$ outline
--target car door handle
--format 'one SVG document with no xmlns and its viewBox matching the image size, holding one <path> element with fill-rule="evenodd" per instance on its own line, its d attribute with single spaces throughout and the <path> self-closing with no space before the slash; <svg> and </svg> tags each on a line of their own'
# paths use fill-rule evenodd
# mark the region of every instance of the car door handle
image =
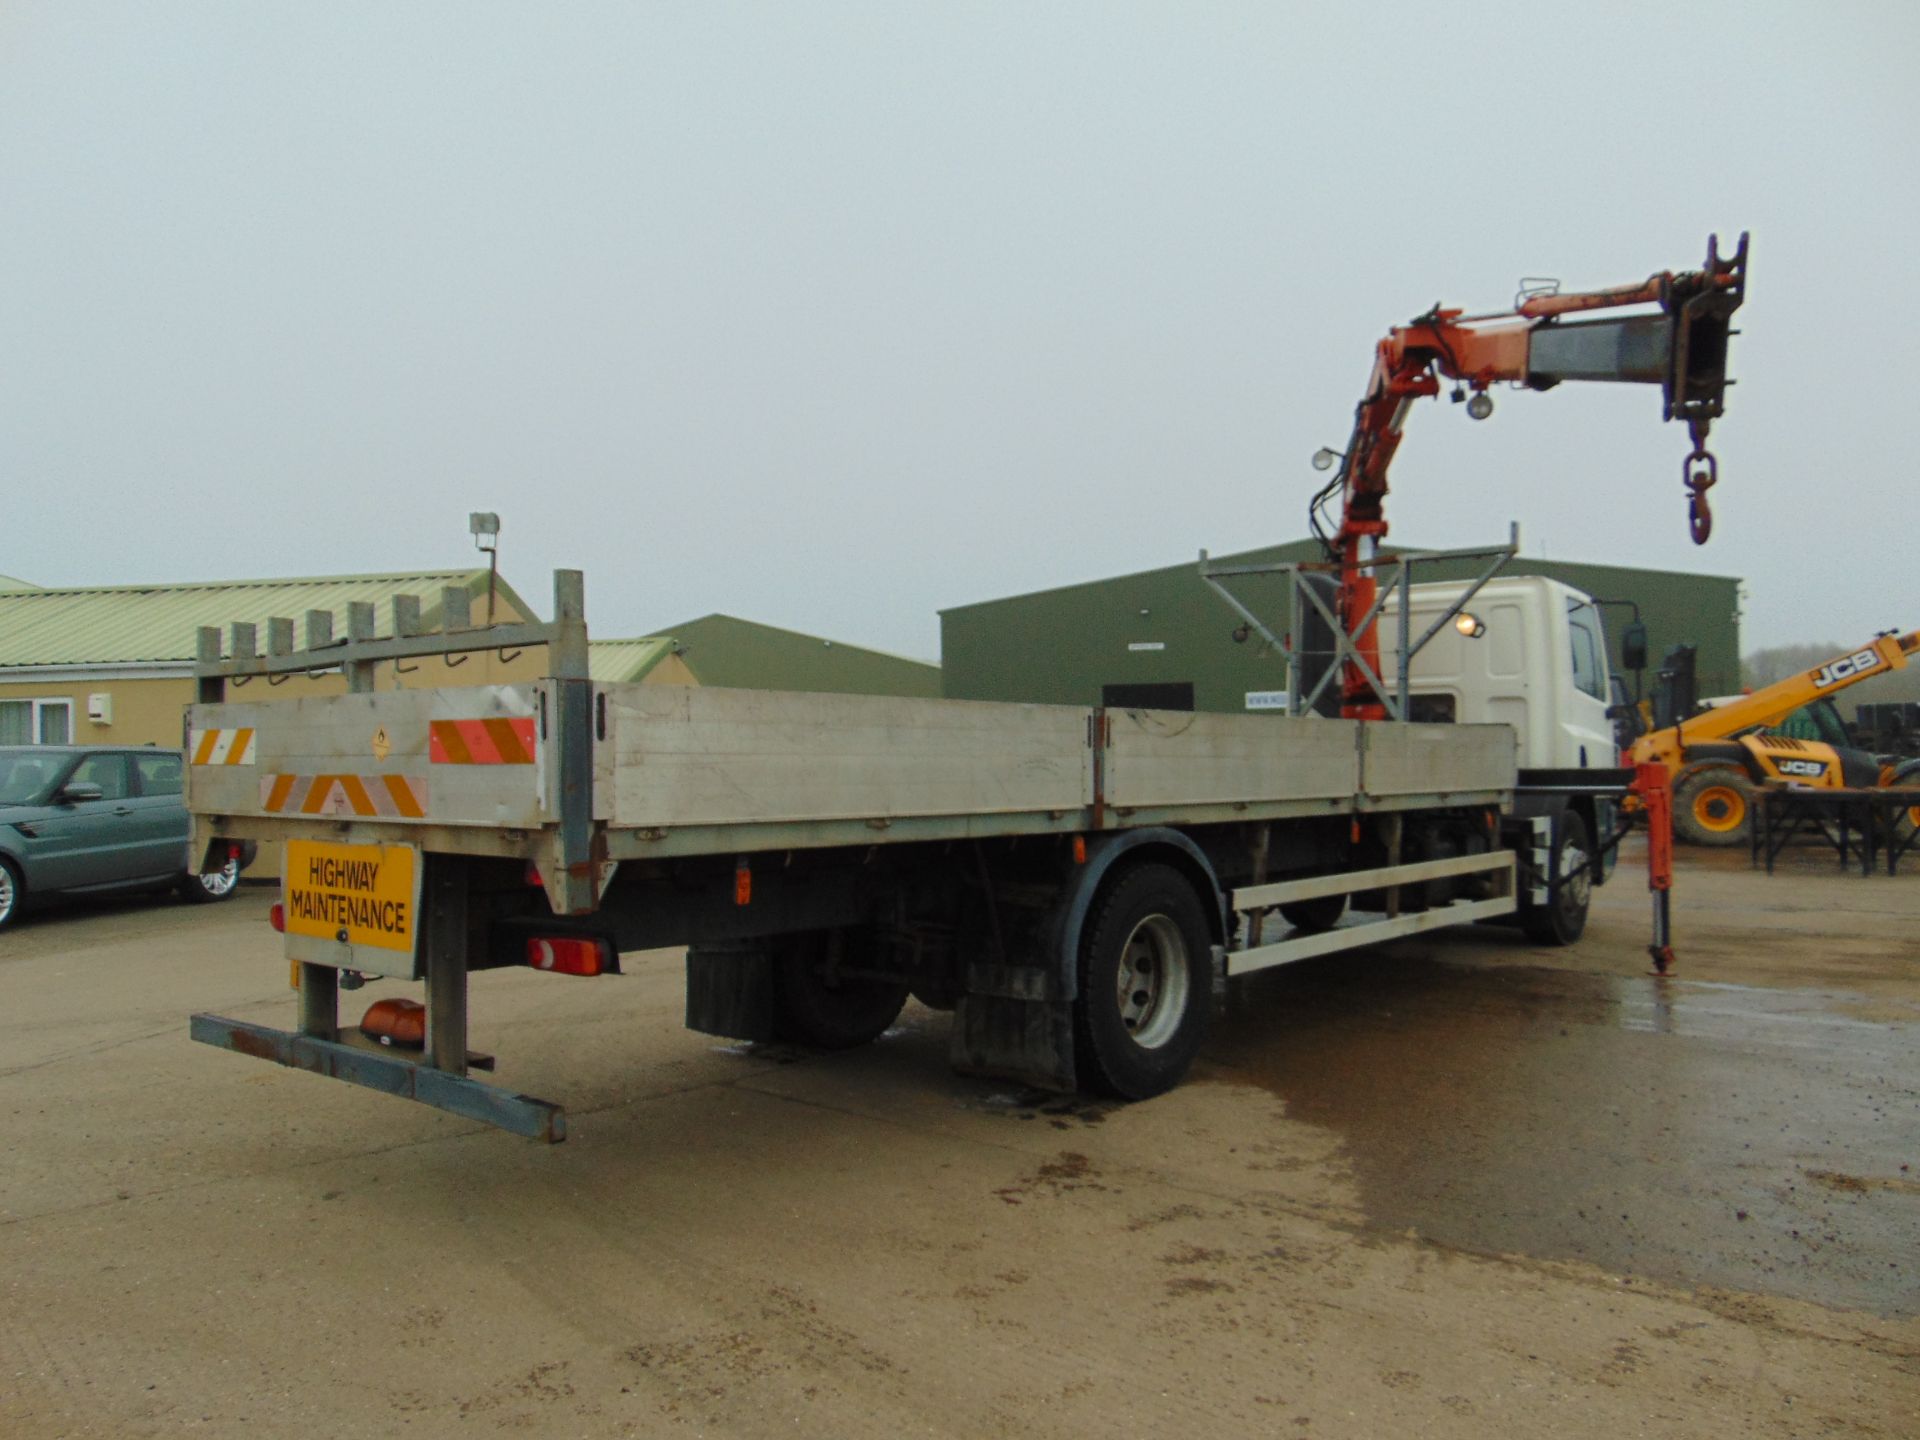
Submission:
<svg viewBox="0 0 1920 1440">
<path fill-rule="evenodd" d="M 119 806 L 114 809 L 113 813 L 118 816 L 125 816 L 133 813 L 131 807 L 127 806 Z"/>
</svg>

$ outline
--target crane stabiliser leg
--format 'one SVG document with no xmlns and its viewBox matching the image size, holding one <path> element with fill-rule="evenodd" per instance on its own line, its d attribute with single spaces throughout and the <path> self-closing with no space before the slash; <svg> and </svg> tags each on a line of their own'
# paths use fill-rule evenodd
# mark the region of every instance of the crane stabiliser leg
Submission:
<svg viewBox="0 0 1920 1440">
<path fill-rule="evenodd" d="M 1648 883 L 1652 898 L 1652 938 L 1648 948 L 1656 974 L 1667 975 L 1676 961 L 1671 943 L 1670 899 L 1672 886 L 1672 795 L 1665 766 L 1655 763 L 1642 763 L 1636 766 L 1631 792 L 1639 798 L 1646 820 L 1648 839 Z"/>
</svg>

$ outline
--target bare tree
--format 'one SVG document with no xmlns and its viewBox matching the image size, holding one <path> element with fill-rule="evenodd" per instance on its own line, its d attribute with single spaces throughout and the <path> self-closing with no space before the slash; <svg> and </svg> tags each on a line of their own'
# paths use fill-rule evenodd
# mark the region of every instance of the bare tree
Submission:
<svg viewBox="0 0 1920 1440">
<path fill-rule="evenodd" d="M 1750 652 L 1742 659 L 1742 684 L 1748 688 L 1756 689 L 1776 682 L 1802 670 L 1811 670 L 1841 651 L 1843 647 L 1837 642 L 1784 645 L 1764 648 Z"/>
</svg>

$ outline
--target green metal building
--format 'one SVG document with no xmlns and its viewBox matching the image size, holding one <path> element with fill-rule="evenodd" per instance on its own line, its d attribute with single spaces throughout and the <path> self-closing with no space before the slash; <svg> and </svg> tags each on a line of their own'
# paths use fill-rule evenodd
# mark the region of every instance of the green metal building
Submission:
<svg viewBox="0 0 1920 1440">
<path fill-rule="evenodd" d="M 1198 561 L 941 611 L 943 692 L 950 698 L 1080 704 L 1179 705 L 1189 692 L 1191 707 L 1215 712 L 1247 709 L 1249 693 L 1281 691 L 1286 683 L 1284 661 L 1257 638 L 1235 641 L 1239 618 L 1199 576 Z M 1739 579 L 1519 557 L 1507 563 L 1503 575 L 1537 575 L 1559 580 L 1599 599 L 1636 601 L 1649 634 L 1648 687 L 1667 649 L 1678 642 L 1697 645 L 1697 673 L 1702 696 L 1739 690 Z M 1277 576 L 1234 581 L 1233 591 L 1278 631 L 1285 628 L 1285 585 Z M 1316 541 L 1299 541 L 1212 559 L 1219 564 L 1313 561 L 1323 558 Z M 1414 582 L 1473 578 L 1483 562 L 1468 560 L 1417 564 Z M 1630 614 L 1625 606 L 1603 609 L 1613 646 L 1612 665 L 1633 685 L 1618 652 L 1618 637 Z"/>
</svg>

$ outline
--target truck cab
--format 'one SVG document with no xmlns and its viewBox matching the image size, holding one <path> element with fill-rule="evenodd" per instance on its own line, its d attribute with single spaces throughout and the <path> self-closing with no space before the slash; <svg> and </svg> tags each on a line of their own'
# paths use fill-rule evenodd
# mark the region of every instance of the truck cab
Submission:
<svg viewBox="0 0 1920 1440">
<path fill-rule="evenodd" d="M 1411 718 L 1415 721 L 1506 724 L 1516 732 L 1522 770 L 1575 770 L 1613 767 L 1619 763 L 1613 723 L 1609 715 L 1610 680 L 1606 640 L 1599 610 L 1588 596 L 1561 582 L 1542 577 L 1499 578 L 1481 587 L 1454 622 L 1443 626 L 1413 657 L 1409 680 Z M 1413 585 L 1409 637 L 1416 642 L 1462 593 L 1459 582 Z M 1383 608 L 1379 628 L 1383 667 L 1390 676 L 1398 670 L 1400 624 L 1397 594 Z"/>
</svg>

